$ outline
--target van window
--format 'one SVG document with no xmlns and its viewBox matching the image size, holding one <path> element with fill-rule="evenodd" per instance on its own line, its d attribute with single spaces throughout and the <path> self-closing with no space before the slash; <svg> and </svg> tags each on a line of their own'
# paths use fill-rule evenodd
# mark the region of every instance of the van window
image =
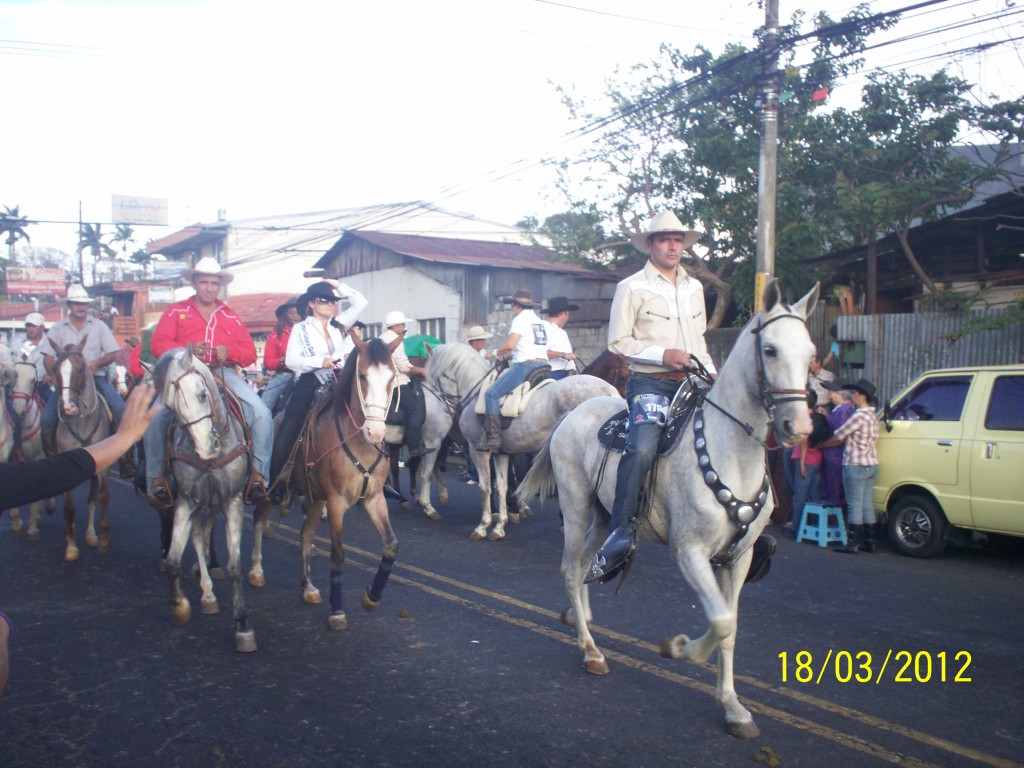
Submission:
<svg viewBox="0 0 1024 768">
<path fill-rule="evenodd" d="M 1024 431 L 1024 376 L 998 376 L 995 381 L 985 421 L 985 429 L 994 430 Z"/>
<path fill-rule="evenodd" d="M 972 378 L 969 374 L 953 376 L 929 378 L 921 383 L 894 405 L 890 410 L 890 416 L 893 420 L 924 421 L 960 421 L 963 408 Z"/>
</svg>

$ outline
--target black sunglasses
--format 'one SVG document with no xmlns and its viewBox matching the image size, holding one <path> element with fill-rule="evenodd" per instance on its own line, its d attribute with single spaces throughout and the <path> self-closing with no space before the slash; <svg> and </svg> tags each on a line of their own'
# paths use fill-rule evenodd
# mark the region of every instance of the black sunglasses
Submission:
<svg viewBox="0 0 1024 768">
<path fill-rule="evenodd" d="M 317 297 L 312 300 L 316 303 L 321 304 L 333 304 L 338 300 L 327 298 Z"/>
</svg>

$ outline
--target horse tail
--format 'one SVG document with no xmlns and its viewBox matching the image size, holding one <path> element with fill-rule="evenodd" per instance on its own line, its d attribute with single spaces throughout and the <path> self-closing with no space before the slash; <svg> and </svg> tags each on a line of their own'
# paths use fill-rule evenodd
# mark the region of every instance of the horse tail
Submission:
<svg viewBox="0 0 1024 768">
<path fill-rule="evenodd" d="M 542 499 L 554 497 L 557 487 L 550 455 L 550 441 L 568 412 L 559 417 L 551 431 L 536 454 L 528 471 L 516 491 L 516 496 L 521 502 L 525 503 L 534 496 L 539 494 Z"/>
</svg>

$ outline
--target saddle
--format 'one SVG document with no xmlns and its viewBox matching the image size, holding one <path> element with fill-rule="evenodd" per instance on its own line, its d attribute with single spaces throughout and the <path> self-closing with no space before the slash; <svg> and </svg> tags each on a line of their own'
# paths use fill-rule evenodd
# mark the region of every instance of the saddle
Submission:
<svg viewBox="0 0 1024 768">
<path fill-rule="evenodd" d="M 703 380 L 692 376 L 680 383 L 680 389 L 687 389 L 674 398 L 659 440 L 657 456 L 664 456 L 674 448 L 697 406 L 704 401 L 707 391 L 707 386 Z M 599 442 L 610 450 L 620 452 L 624 451 L 630 425 L 629 408 L 622 410 L 602 424 L 597 435 Z"/>
<path fill-rule="evenodd" d="M 285 496 L 282 502 L 282 507 L 287 510 L 290 506 L 292 489 L 290 481 L 296 460 L 302 450 L 303 462 L 306 467 L 308 488 L 308 474 L 311 470 L 316 458 L 311 451 L 317 429 L 328 416 L 333 406 L 333 384 L 329 383 L 320 386 L 315 393 L 312 405 L 304 420 L 303 425 L 280 472 L 276 478 L 271 478 L 271 487 L 280 484 L 284 486 Z"/>
<path fill-rule="evenodd" d="M 500 399 L 500 411 L 503 418 L 511 419 L 521 415 L 525 410 L 531 397 L 542 387 L 555 382 L 549 378 L 551 371 L 551 366 L 543 365 L 530 372 L 528 379 Z M 481 416 L 486 414 L 486 408 L 485 395 L 487 390 L 495 381 L 499 375 L 496 369 L 484 379 L 474 406 L 474 412 Z"/>
</svg>

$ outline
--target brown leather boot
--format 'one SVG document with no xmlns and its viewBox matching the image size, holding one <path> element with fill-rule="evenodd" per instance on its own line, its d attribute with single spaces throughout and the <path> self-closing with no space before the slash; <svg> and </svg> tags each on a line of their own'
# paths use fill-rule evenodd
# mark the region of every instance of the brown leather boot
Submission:
<svg viewBox="0 0 1024 768">
<path fill-rule="evenodd" d="M 486 414 L 484 418 L 484 431 L 476 448 L 481 451 L 500 451 L 501 447 L 501 415 Z"/>
</svg>

